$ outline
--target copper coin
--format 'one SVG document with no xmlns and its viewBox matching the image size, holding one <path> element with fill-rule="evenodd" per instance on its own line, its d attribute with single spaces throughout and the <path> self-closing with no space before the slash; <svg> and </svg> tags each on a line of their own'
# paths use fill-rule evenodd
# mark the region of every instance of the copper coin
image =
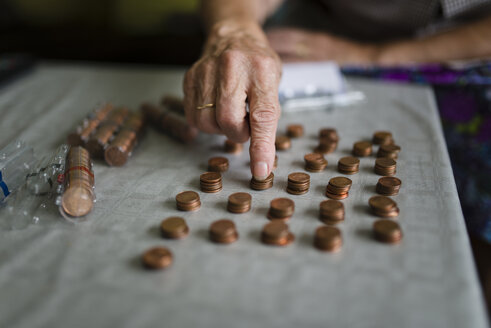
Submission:
<svg viewBox="0 0 491 328">
<path fill-rule="evenodd" d="M 142 259 L 143 264 L 146 268 L 155 270 L 158 269 L 163 269 L 168 267 L 172 264 L 173 258 L 172 254 L 168 248 L 162 247 L 156 247 L 148 250 L 143 254 Z"/>
<path fill-rule="evenodd" d="M 264 226 L 261 235 L 262 242 L 269 245 L 285 246 L 293 242 L 295 238 L 293 234 L 289 230 L 288 225 L 280 221 L 272 221 Z"/>
<path fill-rule="evenodd" d="M 399 243 L 402 239 L 402 231 L 398 223 L 394 221 L 385 219 L 381 219 L 374 222 L 373 227 L 373 231 L 375 239 L 382 242 L 394 244 L 395 243 Z"/>
<path fill-rule="evenodd" d="M 185 191 L 176 195 L 176 201 L 177 207 L 179 210 L 186 211 L 193 211 L 199 209 L 200 205 L 201 205 L 199 196 L 196 192 L 192 191 Z"/>
<path fill-rule="evenodd" d="M 372 153 L 372 143 L 364 141 L 358 141 L 360 142 L 356 142 L 353 147 L 353 155 L 356 156 L 370 156 Z"/>
<path fill-rule="evenodd" d="M 297 172 L 289 174 L 288 178 L 288 182 L 287 191 L 288 192 L 292 194 L 299 195 L 308 192 L 310 185 L 310 177 L 308 174 L 301 172 Z"/>
<path fill-rule="evenodd" d="M 79 217 L 84 216 L 91 212 L 94 204 L 94 195 L 92 189 L 83 184 L 72 184 L 67 188 L 63 194 L 61 204 L 63 211 L 67 214 L 72 217 Z"/>
<path fill-rule="evenodd" d="M 250 194 L 243 192 L 238 192 L 230 195 L 228 199 L 228 204 L 227 208 L 229 212 L 236 213 L 244 213 L 249 211 L 251 207 L 251 204 L 252 198 Z"/>
<path fill-rule="evenodd" d="M 352 184 L 352 180 L 348 178 L 344 177 L 335 177 L 330 179 L 329 184 L 336 188 L 341 189 L 343 189 L 350 188 Z"/>
<path fill-rule="evenodd" d="M 358 158 L 350 156 L 345 156 L 347 157 L 342 157 L 338 162 L 338 170 L 340 173 L 349 174 L 354 174 L 358 172 L 359 171 L 359 167 L 360 161 Z"/>
<path fill-rule="evenodd" d="M 327 224 L 336 223 L 344 220 L 345 212 L 344 205 L 340 202 L 336 200 L 326 200 L 320 203 L 320 220 Z"/>
<path fill-rule="evenodd" d="M 162 235 L 165 238 L 173 239 L 177 239 L 182 238 L 188 235 L 189 229 L 184 219 L 180 217 L 168 217 L 162 221 L 160 226 Z"/>
<path fill-rule="evenodd" d="M 400 146 L 393 144 L 388 144 L 386 145 L 381 145 L 377 153 L 377 157 L 387 157 L 395 159 L 399 158 L 398 157 L 398 153 L 400 152 L 401 148 Z"/>
<path fill-rule="evenodd" d="M 401 180 L 395 177 L 383 177 L 378 180 L 378 182 L 376 186 L 376 191 L 381 194 L 386 196 L 390 196 L 398 194 L 400 188 L 402 183 Z"/>
<path fill-rule="evenodd" d="M 304 156 L 305 164 L 305 170 L 306 170 L 310 172 L 319 172 L 323 171 L 326 167 L 328 163 L 327 161 L 321 153 L 309 153 L 311 154 L 307 154 Z"/>
<path fill-rule="evenodd" d="M 225 152 L 230 153 L 237 154 L 242 152 L 243 148 L 243 144 L 233 142 L 227 139 L 224 144 L 224 148 Z"/>
<path fill-rule="evenodd" d="M 287 127 L 287 133 L 288 137 L 293 138 L 297 138 L 303 136 L 304 133 L 304 129 L 302 125 L 298 124 L 292 124 Z"/>
<path fill-rule="evenodd" d="M 213 172 L 224 172 L 228 170 L 229 166 L 229 162 L 227 158 L 223 157 L 213 157 L 208 160 L 208 171 Z"/>
<path fill-rule="evenodd" d="M 341 232 L 338 228 L 329 226 L 322 226 L 315 229 L 314 242 L 314 246 L 318 249 L 324 251 L 333 252 L 340 251 L 342 244 L 342 237 Z"/>
<path fill-rule="evenodd" d="M 210 226 L 210 239 L 214 242 L 218 243 L 227 244 L 234 242 L 238 239 L 238 234 L 236 230 L 235 224 L 233 221 L 224 219 L 213 222 Z"/>
<path fill-rule="evenodd" d="M 381 167 L 383 168 L 387 168 L 396 166 L 397 162 L 393 159 L 389 158 L 377 158 L 375 162 L 376 165 Z"/>
<path fill-rule="evenodd" d="M 310 177 L 308 174 L 301 172 L 295 172 L 288 175 L 288 181 L 297 184 L 303 184 L 309 182 L 310 182 Z"/>
<path fill-rule="evenodd" d="M 222 190 L 222 181 L 221 174 L 217 172 L 205 172 L 207 173 L 203 173 L 200 177 L 200 187 L 203 192 L 212 193 L 218 192 Z"/>
<path fill-rule="evenodd" d="M 342 200 L 348 197 L 349 195 L 349 193 L 348 192 L 337 194 L 333 193 L 328 190 L 327 189 L 325 195 L 330 198 L 334 200 Z"/>
<path fill-rule="evenodd" d="M 392 133 L 388 131 L 376 131 L 373 136 L 372 143 L 378 145 L 382 145 L 389 144 L 393 143 L 393 140 Z"/>
<path fill-rule="evenodd" d="M 325 138 L 337 141 L 339 140 L 339 137 L 337 133 L 336 129 L 332 128 L 324 128 L 319 131 L 319 137 L 321 138 Z"/>
<path fill-rule="evenodd" d="M 289 137 L 280 135 L 276 137 L 275 144 L 276 150 L 286 150 L 290 148 L 291 146 L 291 141 Z"/>
<path fill-rule="evenodd" d="M 384 196 L 374 196 L 369 199 L 369 205 L 371 208 L 373 213 L 378 216 L 385 217 L 394 217 L 399 214 L 399 210 L 395 201 L 388 197 Z"/>
<path fill-rule="evenodd" d="M 221 174 L 217 172 L 206 172 L 202 174 L 201 173 L 200 180 L 209 183 L 215 183 L 221 181 Z"/>
<path fill-rule="evenodd" d="M 273 220 L 276 219 L 288 220 L 293 214 L 295 206 L 294 202 L 291 200 L 287 198 L 275 198 L 277 199 L 273 199 L 270 203 L 270 209 L 268 213 L 268 218 Z"/>
<path fill-rule="evenodd" d="M 322 138 L 319 140 L 319 144 L 314 150 L 314 152 L 323 154 L 327 154 L 332 152 L 336 150 L 339 141 L 326 138 Z"/>
<path fill-rule="evenodd" d="M 265 190 L 270 188 L 273 186 L 274 178 L 274 174 L 271 172 L 269 176 L 264 180 L 257 180 L 253 177 L 251 178 L 250 185 L 251 189 L 258 190 Z"/>
</svg>

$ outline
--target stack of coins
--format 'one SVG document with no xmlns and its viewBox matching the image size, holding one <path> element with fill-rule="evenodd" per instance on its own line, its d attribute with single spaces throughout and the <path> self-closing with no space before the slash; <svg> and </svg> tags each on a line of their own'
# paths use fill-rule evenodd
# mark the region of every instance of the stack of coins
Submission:
<svg viewBox="0 0 491 328">
<path fill-rule="evenodd" d="M 103 158 L 105 149 L 108 145 L 114 134 L 121 126 L 128 115 L 130 111 L 126 108 L 119 108 L 114 110 L 107 116 L 106 120 L 101 123 L 93 134 L 90 138 L 87 143 L 87 148 L 93 157 L 99 158 Z"/>
<path fill-rule="evenodd" d="M 390 196 L 397 195 L 402 184 L 401 180 L 395 177 L 383 177 L 378 180 L 376 187 L 377 194 L 378 193 L 385 196 Z"/>
<path fill-rule="evenodd" d="M 327 224 L 335 224 L 340 222 L 344 220 L 345 215 L 345 211 L 344 206 L 340 201 L 334 200 L 326 200 L 320 203 L 320 220 Z"/>
<path fill-rule="evenodd" d="M 299 195 L 307 193 L 309 189 L 310 185 L 310 177 L 308 174 L 301 172 L 295 172 L 288 175 L 288 177 L 287 192 L 294 195 Z"/>
<path fill-rule="evenodd" d="M 352 180 L 348 178 L 344 177 L 337 177 L 330 179 L 330 180 L 326 188 L 326 196 L 330 198 L 335 200 L 339 200 L 347 198 L 349 194 L 349 188 L 350 190 L 352 184 Z"/>
<path fill-rule="evenodd" d="M 359 171 L 359 167 L 360 161 L 358 158 L 350 156 L 346 156 L 348 157 L 342 157 L 338 162 L 338 171 L 341 173 L 351 175 L 351 174 L 355 174 Z"/>
<path fill-rule="evenodd" d="M 305 170 L 309 171 L 310 172 L 319 172 L 323 171 L 326 167 L 328 163 L 327 161 L 322 154 L 318 153 L 310 153 L 304 156 L 305 164 Z"/>
<path fill-rule="evenodd" d="M 220 173 L 216 172 L 206 172 L 200 175 L 200 185 L 201 191 L 208 193 L 214 193 L 218 192 L 222 190 L 222 178 Z"/>
<path fill-rule="evenodd" d="M 229 244 L 234 242 L 238 239 L 239 235 L 236 229 L 236 227 L 233 221 L 224 219 L 213 222 L 210 226 L 209 231 L 210 240 L 216 243 L 225 244 Z"/>
<path fill-rule="evenodd" d="M 276 150 L 286 150 L 290 148 L 291 148 L 291 142 L 290 137 L 281 135 L 276 137 L 275 144 Z"/>
<path fill-rule="evenodd" d="M 381 145 L 377 153 L 377 157 L 386 157 L 394 159 L 397 159 L 398 157 L 398 153 L 400 152 L 401 148 L 400 146 L 393 144 L 389 144 L 387 145 Z"/>
<path fill-rule="evenodd" d="M 144 116 L 142 112 L 131 113 L 121 129 L 105 150 L 104 157 L 107 164 L 113 166 L 121 166 L 126 163 L 137 143 L 138 139 L 141 135 L 144 128 Z"/>
<path fill-rule="evenodd" d="M 250 194 L 243 192 L 236 192 L 238 193 L 234 193 L 229 196 L 228 201 L 227 208 L 229 212 L 238 214 L 247 212 L 250 211 L 252 198 Z"/>
<path fill-rule="evenodd" d="M 223 157 L 213 157 L 208 160 L 208 171 L 213 172 L 224 172 L 228 170 L 229 168 L 229 162 L 227 158 Z"/>
<path fill-rule="evenodd" d="M 264 226 L 261 234 L 261 238 L 262 242 L 268 245 L 281 246 L 286 246 L 294 241 L 295 237 L 289 230 L 288 225 L 280 221 L 274 221 L 269 223 Z"/>
<path fill-rule="evenodd" d="M 304 132 L 304 129 L 302 125 L 298 124 L 292 124 L 287 127 L 287 136 L 291 138 L 297 138 L 303 136 Z"/>
<path fill-rule="evenodd" d="M 150 249 L 145 252 L 142 257 L 142 262 L 145 267 L 149 269 L 155 270 L 160 269 L 164 269 L 168 267 L 172 264 L 173 260 L 173 256 L 169 249 L 162 247 L 157 247 Z"/>
<path fill-rule="evenodd" d="M 188 124 L 183 116 L 167 110 L 165 110 L 161 107 L 147 103 L 141 104 L 141 109 L 145 115 L 147 121 L 151 123 L 155 128 L 169 136 L 179 141 L 186 143 L 193 141 L 196 138 L 198 131 Z"/>
<path fill-rule="evenodd" d="M 319 131 L 319 138 L 325 138 L 333 140 L 337 142 L 339 141 L 339 137 L 337 133 L 336 129 L 332 128 L 324 128 Z"/>
<path fill-rule="evenodd" d="M 224 150 L 226 153 L 230 153 L 237 154 L 241 153 L 243 149 L 243 144 L 233 142 L 227 139 L 224 143 Z"/>
<path fill-rule="evenodd" d="M 92 170 L 92 164 L 89 153 L 85 148 L 79 147 L 72 147 L 69 151 L 67 156 L 65 178 L 66 187 L 62 197 L 60 207 L 61 213 L 69 217 L 79 217 L 87 215 L 92 209 L 95 198 L 94 191 L 94 174 Z"/>
<path fill-rule="evenodd" d="M 162 237 L 170 239 L 179 239 L 183 238 L 188 235 L 189 231 L 189 227 L 187 226 L 186 222 L 183 218 L 179 217 L 168 217 L 162 221 L 160 226 Z"/>
<path fill-rule="evenodd" d="M 373 226 L 373 230 L 374 238 L 379 241 L 386 243 L 393 244 L 399 243 L 402 239 L 403 236 L 402 231 L 398 223 L 394 221 L 385 219 L 381 219 L 374 222 Z"/>
<path fill-rule="evenodd" d="M 77 127 L 75 132 L 70 133 L 67 139 L 67 143 L 72 146 L 84 146 L 89 139 L 90 135 L 96 130 L 99 125 L 107 116 L 113 109 L 113 106 L 110 104 L 104 104 L 98 108 L 85 119 L 83 121 L 81 125 Z"/>
<path fill-rule="evenodd" d="M 319 143 L 318 145 L 314 150 L 314 152 L 324 154 L 333 153 L 336 149 L 338 144 L 338 140 L 337 139 L 333 139 L 330 137 L 322 137 L 319 139 Z"/>
<path fill-rule="evenodd" d="M 273 168 L 276 169 L 278 164 L 278 157 L 276 154 L 274 160 Z"/>
<path fill-rule="evenodd" d="M 271 172 L 269 176 L 266 179 L 262 180 L 256 180 L 253 176 L 250 182 L 250 185 L 251 189 L 256 190 L 265 190 L 270 188 L 273 186 L 274 178 L 274 174 Z"/>
<path fill-rule="evenodd" d="M 377 158 L 375 162 L 374 171 L 376 174 L 384 176 L 391 176 L 395 174 L 396 172 L 396 162 L 394 159 L 382 157 L 383 158 Z"/>
<path fill-rule="evenodd" d="M 373 213 L 378 216 L 383 217 L 395 217 L 399 215 L 399 209 L 396 202 L 390 198 L 385 196 L 374 196 L 369 199 L 369 205 Z"/>
<path fill-rule="evenodd" d="M 293 201 L 287 198 L 275 198 L 270 203 L 270 208 L 268 212 L 267 217 L 271 220 L 286 220 L 290 219 L 293 214 L 295 206 Z"/>
<path fill-rule="evenodd" d="M 352 152 L 354 156 L 362 157 L 369 156 L 372 154 L 372 143 L 365 141 L 360 141 L 355 143 L 354 143 Z"/>
<path fill-rule="evenodd" d="M 194 211 L 199 209 L 201 205 L 200 199 L 198 194 L 196 192 L 192 191 L 185 191 L 176 195 L 176 201 L 177 209 L 183 211 Z"/>
<path fill-rule="evenodd" d="M 342 237 L 341 232 L 338 228 L 329 226 L 322 226 L 315 229 L 314 242 L 314 246 L 318 249 L 322 251 L 333 252 L 340 251 L 342 244 Z"/>
<path fill-rule="evenodd" d="M 385 145 L 392 144 L 394 141 L 392 135 L 392 133 L 387 131 L 376 131 L 373 136 L 372 143 L 378 145 Z"/>
</svg>

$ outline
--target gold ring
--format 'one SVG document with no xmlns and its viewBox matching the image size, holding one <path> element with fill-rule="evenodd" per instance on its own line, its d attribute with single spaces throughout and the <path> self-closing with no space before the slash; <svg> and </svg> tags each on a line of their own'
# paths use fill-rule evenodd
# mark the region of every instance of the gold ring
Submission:
<svg viewBox="0 0 491 328">
<path fill-rule="evenodd" d="M 207 104 L 200 106 L 196 107 L 197 110 L 200 110 L 208 108 L 215 108 L 215 104 L 211 103 L 208 104 Z"/>
</svg>

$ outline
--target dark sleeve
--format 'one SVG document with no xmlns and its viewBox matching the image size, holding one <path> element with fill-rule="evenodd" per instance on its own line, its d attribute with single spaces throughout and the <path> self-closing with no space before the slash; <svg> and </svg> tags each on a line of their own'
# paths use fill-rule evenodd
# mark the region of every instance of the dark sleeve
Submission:
<svg viewBox="0 0 491 328">
<path fill-rule="evenodd" d="M 491 0 L 440 0 L 441 2 L 442 10 L 444 18 L 449 19 L 457 19 L 462 18 L 466 19 L 479 18 L 490 15 L 491 13 Z"/>
</svg>

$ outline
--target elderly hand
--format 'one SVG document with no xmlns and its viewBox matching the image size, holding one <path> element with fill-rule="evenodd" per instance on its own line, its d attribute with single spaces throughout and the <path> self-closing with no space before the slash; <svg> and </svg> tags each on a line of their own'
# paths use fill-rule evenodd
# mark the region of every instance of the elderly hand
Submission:
<svg viewBox="0 0 491 328">
<path fill-rule="evenodd" d="M 257 24 L 234 22 L 228 22 L 215 25 L 210 34 L 202 56 L 187 72 L 184 81 L 185 104 L 186 117 L 190 124 L 207 133 L 224 134 L 232 141 L 243 143 L 251 137 L 250 149 L 251 171 L 256 179 L 266 179 L 273 167 L 275 149 L 274 145 L 277 125 L 280 114 L 278 91 L 281 74 L 281 63 L 279 58 L 269 45 L 267 39 Z"/>
<path fill-rule="evenodd" d="M 378 47 L 374 45 L 362 44 L 339 38 L 323 32 L 315 32 L 292 28 L 276 28 L 267 32 L 267 36 L 272 47 L 280 56 L 285 61 L 315 61 L 332 60 L 341 65 L 370 65 L 375 63 L 378 53 Z"/>
</svg>

